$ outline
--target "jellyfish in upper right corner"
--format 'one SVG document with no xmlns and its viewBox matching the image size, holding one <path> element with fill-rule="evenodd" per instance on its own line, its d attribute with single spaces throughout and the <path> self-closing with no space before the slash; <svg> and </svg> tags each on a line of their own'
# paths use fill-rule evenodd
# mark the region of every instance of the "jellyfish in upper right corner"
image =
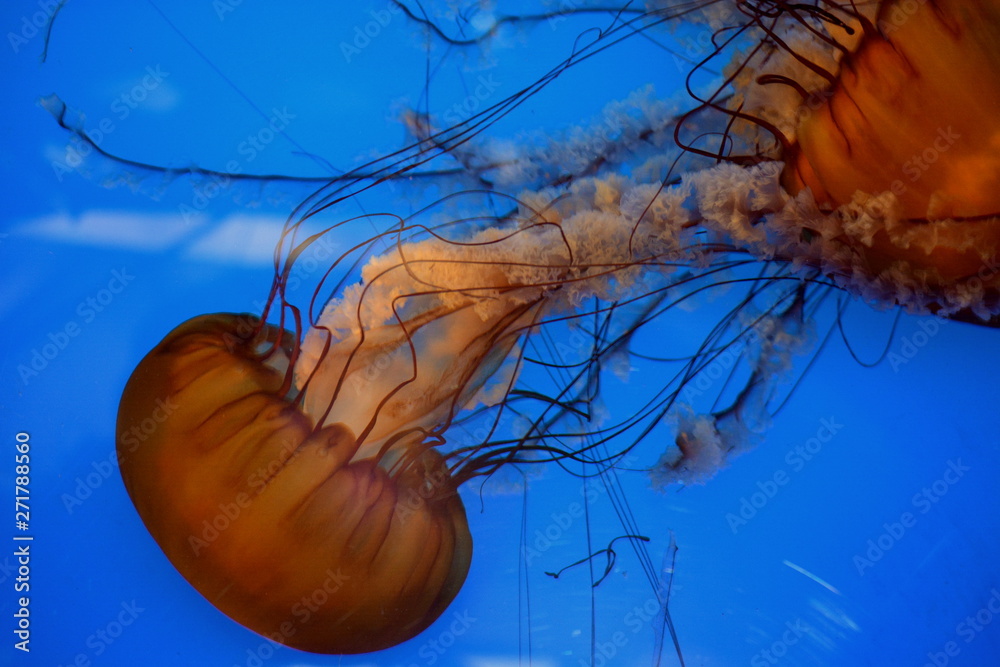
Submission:
<svg viewBox="0 0 1000 667">
<path fill-rule="evenodd" d="M 787 266 L 804 281 L 823 279 L 879 308 L 901 307 L 915 314 L 931 314 L 991 327 L 1000 326 L 1000 119 L 1000 2 L 887 0 L 873 3 L 709 3 L 686 17 L 705 26 L 712 46 L 689 74 L 687 89 L 698 101 L 672 125 L 675 143 L 694 159 L 679 179 L 665 178 L 658 198 L 685 195 L 685 227 L 697 227 L 703 244 L 740 249 L 760 260 Z M 650 472 L 656 485 L 703 483 L 732 457 L 752 446 L 766 426 L 767 410 L 790 356 L 806 347 L 803 292 L 799 291 L 755 324 L 770 322 L 778 335 L 761 339 L 750 355 L 750 379 L 733 402 L 704 414 L 680 404 L 674 412 L 676 444 Z M 722 77 L 701 94 L 697 76 L 722 70 Z M 665 15 L 678 9 L 671 2 L 654 10 Z"/>
<path fill-rule="evenodd" d="M 768 3 L 768 10 L 737 3 L 714 9 L 707 19 L 717 39 L 739 28 L 759 30 L 760 41 L 728 64 L 725 83 L 678 123 L 676 137 L 686 149 L 722 162 L 709 176 L 695 173 L 704 223 L 744 238 L 757 253 L 817 268 L 850 292 L 874 302 L 991 326 L 1000 325 L 1000 219 L 1000 121 L 995 111 L 1000 105 L 1000 2 L 886 0 L 879 3 Z M 707 115 L 720 115 L 727 123 L 724 140 L 710 145 L 705 135 L 686 130 Z M 758 200 L 734 212 L 732 192 L 750 192 Z"/>
</svg>

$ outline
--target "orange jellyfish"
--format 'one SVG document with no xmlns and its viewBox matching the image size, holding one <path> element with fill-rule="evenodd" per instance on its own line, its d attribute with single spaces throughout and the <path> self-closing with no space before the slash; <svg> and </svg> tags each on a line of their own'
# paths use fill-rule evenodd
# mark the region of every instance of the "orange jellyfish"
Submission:
<svg viewBox="0 0 1000 667">
<path fill-rule="evenodd" d="M 465 580 L 471 556 L 471 541 L 463 508 L 440 457 L 431 449 L 406 450 L 410 460 L 393 468 L 369 459 L 354 460 L 358 441 L 342 423 L 320 428 L 289 399 L 286 368 L 297 344 L 292 333 L 245 316 L 209 315 L 190 320 L 175 329 L 139 364 L 126 387 L 119 409 L 119 433 L 142 420 L 159 405 L 171 405 L 170 417 L 141 443 L 118 439 L 118 453 L 124 484 L 151 534 L 180 573 L 212 603 L 235 620 L 276 641 L 305 650 L 326 653 L 363 653 L 394 645 L 420 632 L 445 609 Z"/>
<path fill-rule="evenodd" d="M 815 266 L 848 290 L 869 300 L 994 326 L 1000 301 L 997 261 L 1000 257 L 1000 203 L 994 185 L 1000 172 L 996 151 L 997 122 L 990 110 L 1000 104 L 1000 83 L 997 79 L 999 7 L 995 2 L 889 0 L 881 3 L 774 3 L 768 12 L 735 2 L 734 7 L 751 18 L 742 25 L 721 27 L 718 34 L 754 28 L 764 35 L 753 49 L 730 65 L 725 83 L 685 120 L 695 119 L 700 113 L 720 112 L 729 117 L 725 141 L 708 151 L 693 141 L 679 139 L 690 151 L 746 168 L 730 181 L 734 186 L 754 189 L 763 205 L 747 211 L 743 224 L 757 216 L 767 219 L 767 228 L 748 241 L 761 254 Z M 740 154 L 739 147 L 754 147 L 752 153 Z M 678 137 L 683 136 L 684 119 L 677 126 Z"/>
<path fill-rule="evenodd" d="M 204 315 L 179 325 L 141 361 L 127 384 L 120 403 L 118 453 L 124 484 L 149 531 L 180 573 L 217 608 L 254 631 L 294 648 L 323 653 L 369 652 L 393 646 L 419 633 L 440 615 L 464 583 L 472 555 L 472 542 L 457 485 L 534 452 L 537 461 L 577 455 L 552 446 L 497 445 L 442 455 L 435 448 L 461 409 L 503 402 L 517 379 L 519 342 L 547 316 L 570 310 L 579 300 L 617 289 L 635 263 L 627 260 L 627 227 L 609 225 L 605 247 L 590 247 L 583 222 L 522 224 L 515 231 L 487 230 L 461 243 L 407 228 L 393 234 L 427 236 L 371 259 L 362 274 L 363 281 L 329 303 L 318 319 L 310 306 L 308 333 L 301 339 L 300 311 L 283 299 L 284 285 L 296 257 L 316 236 L 291 251 L 273 286 L 280 316 L 295 322 L 294 332 L 249 315 Z M 169 412 L 159 426 L 139 442 L 129 430 L 157 410 Z"/>
<path fill-rule="evenodd" d="M 1000 197 L 995 186 L 1000 173 L 1000 160 L 997 156 L 997 126 L 993 114 L 984 111 L 1000 106 L 1000 88 L 996 66 L 1000 58 L 996 45 L 1000 15 L 998 3 L 945 1 L 929 3 L 886 2 L 871 22 L 859 18 L 861 37 L 856 49 L 842 57 L 838 82 L 825 93 L 823 103 L 810 110 L 798 125 L 795 145 L 790 148 L 783 180 L 791 193 L 809 187 L 820 206 L 837 207 L 851 202 L 857 192 L 893 194 L 884 228 L 865 230 L 861 243 L 853 242 L 873 274 L 885 271 L 905 261 L 913 272 L 924 271 L 931 286 L 978 279 L 995 286 L 997 278 L 985 262 L 995 262 L 1000 248 L 1000 228 L 995 217 L 1000 210 Z"/>
</svg>

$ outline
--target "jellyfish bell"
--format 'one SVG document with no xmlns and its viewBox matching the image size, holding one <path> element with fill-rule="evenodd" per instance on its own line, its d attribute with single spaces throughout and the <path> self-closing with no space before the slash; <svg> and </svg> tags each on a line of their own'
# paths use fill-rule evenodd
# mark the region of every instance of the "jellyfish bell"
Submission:
<svg viewBox="0 0 1000 667">
<path fill-rule="evenodd" d="M 238 622 L 275 641 L 307 651 L 323 653 L 369 652 L 395 645 L 419 633 L 441 614 L 460 589 L 469 568 L 472 544 L 463 507 L 441 457 L 432 449 L 411 450 L 407 465 L 390 470 L 371 459 L 358 459 L 356 435 L 340 423 L 316 428 L 313 420 L 289 399 L 285 370 L 296 343 L 293 334 L 250 317 L 222 314 L 197 317 L 177 327 L 140 362 L 125 388 L 119 410 L 118 456 L 125 487 L 151 535 L 181 574 L 210 602 Z M 164 421 L 140 441 L 128 436 L 129 429 L 154 412 L 159 404 L 171 407 Z"/>
</svg>

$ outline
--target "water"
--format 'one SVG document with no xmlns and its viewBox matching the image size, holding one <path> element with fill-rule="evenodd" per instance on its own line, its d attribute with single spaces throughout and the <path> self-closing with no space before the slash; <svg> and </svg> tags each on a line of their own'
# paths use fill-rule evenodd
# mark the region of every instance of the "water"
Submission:
<svg viewBox="0 0 1000 667">
<path fill-rule="evenodd" d="M 632 549 L 619 541 L 614 571 L 594 590 L 584 566 L 546 577 L 624 533 L 607 489 L 550 469 L 514 493 L 464 496 L 477 549 L 466 586 L 436 624 L 415 639 L 376 655 L 315 656 L 274 646 L 220 614 L 180 577 L 145 531 L 116 472 L 114 455 L 115 419 L 121 389 L 138 360 L 174 325 L 199 313 L 256 311 L 270 284 L 272 249 L 286 215 L 314 186 L 245 184 L 215 192 L 211 178 L 167 180 L 141 167 L 102 171 L 104 162 L 88 160 L 88 176 L 71 169 L 73 143 L 37 100 L 53 93 L 85 115 L 94 142 L 105 151 L 145 164 L 318 177 L 404 145 L 398 111 L 429 102 L 451 122 L 529 84 L 569 53 L 585 26 L 609 25 L 608 17 L 549 23 L 502 35 L 490 53 L 455 50 L 426 70 L 426 44 L 407 19 L 378 2 L 337 9 L 308 5 L 278 11 L 248 3 L 122 5 L 107 13 L 71 2 L 58 14 L 45 63 L 40 63 L 45 31 L 30 28 L 45 3 L 15 2 L 2 9 L 7 103 L 1 166 L 7 194 L 0 243 L 5 343 L 1 411 L 8 454 L 1 474 L 13 496 L 16 434 L 30 434 L 30 529 L 17 531 L 11 502 L 8 535 L 30 535 L 30 590 L 18 593 L 14 539 L 3 552 L 4 665 L 574 665 L 652 664 L 656 641 L 655 595 Z M 1000 466 L 993 379 L 1000 367 L 995 331 L 904 315 L 892 336 L 893 312 L 876 312 L 855 301 L 843 319 L 846 338 L 862 360 L 876 360 L 887 344 L 891 355 L 873 369 L 855 362 L 837 333 L 819 355 L 759 446 L 704 485 L 655 493 L 641 472 L 618 475 L 653 564 L 660 567 L 672 533 L 678 545 L 670 610 L 687 665 L 986 665 L 1000 662 L 1000 582 L 995 565 L 1000 548 L 994 478 Z M 661 96 L 678 89 L 680 68 L 658 40 L 632 39 L 570 70 L 491 130 L 491 135 L 526 141 L 524 131 L 550 132 L 591 119 L 607 103 L 651 82 Z M 657 384 L 656 368 L 633 358 L 631 375 L 605 402 L 611 415 L 634 410 L 634 394 Z M 22 595 L 30 596 L 30 654 L 14 649 L 15 610 Z M 341 217 L 401 206 L 358 197 Z M 690 311 L 692 326 L 705 326 L 711 306 Z M 683 332 L 663 330 L 663 341 L 683 339 Z M 668 640 L 662 664 L 677 664 Z M 131 183 L 101 187 L 125 174 Z"/>
</svg>

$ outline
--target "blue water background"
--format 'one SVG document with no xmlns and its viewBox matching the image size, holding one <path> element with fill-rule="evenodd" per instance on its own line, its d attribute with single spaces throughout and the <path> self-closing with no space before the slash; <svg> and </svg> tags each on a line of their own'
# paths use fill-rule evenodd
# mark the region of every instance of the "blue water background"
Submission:
<svg viewBox="0 0 1000 667">
<path fill-rule="evenodd" d="M 103 187 L 103 174 L 62 173 L 69 136 L 37 101 L 52 92 L 86 115 L 86 127 L 106 126 L 99 147 L 142 163 L 223 168 L 234 159 L 245 172 L 323 175 L 403 145 L 400 109 L 420 105 L 429 80 L 432 108 L 444 110 L 475 95 L 480 76 L 493 77 L 498 97 L 512 94 L 565 57 L 586 26 L 606 25 L 610 19 L 591 17 L 509 33 L 484 61 L 456 53 L 428 73 L 423 39 L 403 17 L 394 14 L 357 53 L 343 48 L 386 10 L 386 3 L 301 3 L 291 7 L 256 2 L 204 3 L 68 3 L 56 20 L 46 63 L 39 63 L 45 32 L 29 28 L 45 4 L 17 0 L 0 7 L 2 114 L 0 152 L 4 201 L 0 224 L 0 317 L 3 323 L 0 478 L 8 499 L 0 533 L 0 665 L 342 665 L 571 666 L 590 663 L 592 611 L 599 665 L 652 665 L 656 624 L 641 610 L 654 596 L 631 550 L 621 548 L 614 572 L 593 591 L 580 568 L 555 581 L 543 575 L 585 556 L 588 524 L 597 549 L 622 531 L 605 492 L 596 490 L 588 521 L 565 517 L 584 496 L 580 481 L 554 470 L 530 481 L 526 492 L 465 498 L 477 550 L 467 584 L 449 609 L 427 632 L 394 649 L 368 656 L 317 656 L 272 646 L 218 612 L 182 579 L 148 536 L 112 466 L 117 398 L 136 363 L 174 325 L 201 312 L 254 311 L 270 285 L 270 253 L 284 218 L 308 190 L 235 188 L 201 202 L 183 178 L 158 193 L 159 180 L 136 168 L 131 186 Z M 1000 664 L 1000 617 L 978 626 L 966 618 L 1000 604 L 999 395 L 1000 339 L 996 331 L 904 315 L 890 341 L 894 315 L 855 302 L 844 319 L 845 335 L 862 359 L 875 360 L 887 343 L 900 362 L 867 368 L 853 360 L 837 334 L 815 362 L 760 446 L 702 487 L 654 493 L 641 473 L 620 475 L 655 565 L 660 566 L 672 532 L 679 546 L 670 609 L 688 665 L 951 665 L 973 667 Z M 515 141 L 529 130 L 554 131 L 591 119 L 607 103 L 651 82 L 664 96 L 678 90 L 682 71 L 660 35 L 634 38 L 570 70 L 492 132 Z M 21 430 L 31 436 L 31 653 L 16 652 L 14 645 L 14 437 Z M 284 133 L 250 158 L 242 142 L 262 129 L 276 109 L 292 117 Z M 606 401 L 608 412 L 633 410 L 627 390 L 658 382 L 639 359 L 627 384 Z M 117 100 L 155 73 L 159 80 L 125 117 Z M 839 426 L 807 462 L 793 452 L 819 435 L 825 422 Z M 61 339 L 65 344 L 35 375 L 22 373 L 37 352 Z M 739 512 L 744 499 L 758 501 L 757 514 L 734 531 L 726 515 Z M 544 545 L 523 579 L 523 545 Z M 788 481 L 762 503 L 760 495 L 777 474 Z M 858 562 L 881 539 L 870 568 Z M 915 518 L 903 531 L 893 526 L 907 511 Z M 925 505 L 917 497 L 927 487 L 938 502 Z M 662 331 L 665 351 L 677 332 Z M 365 200 L 354 215 L 379 205 Z M 662 664 L 677 664 L 669 647 Z"/>
</svg>

